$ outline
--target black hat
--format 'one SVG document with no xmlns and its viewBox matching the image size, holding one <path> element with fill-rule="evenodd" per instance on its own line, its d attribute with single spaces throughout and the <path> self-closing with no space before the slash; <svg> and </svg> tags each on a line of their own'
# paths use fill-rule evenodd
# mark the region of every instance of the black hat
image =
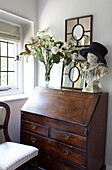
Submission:
<svg viewBox="0 0 112 170">
<path fill-rule="evenodd" d="M 101 63 L 103 63 L 107 65 L 106 60 L 104 58 L 105 56 L 108 52 L 107 48 L 103 45 L 97 42 L 92 42 L 89 47 L 90 48 L 87 48 L 80 50 L 80 55 L 81 53 L 82 57 L 87 58 L 87 54 L 90 53 L 92 53 L 98 57 Z"/>
</svg>

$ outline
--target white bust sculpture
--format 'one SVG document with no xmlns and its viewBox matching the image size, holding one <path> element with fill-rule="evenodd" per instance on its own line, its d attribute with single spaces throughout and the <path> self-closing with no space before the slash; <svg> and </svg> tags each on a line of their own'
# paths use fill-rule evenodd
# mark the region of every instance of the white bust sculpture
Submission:
<svg viewBox="0 0 112 170">
<path fill-rule="evenodd" d="M 86 62 L 82 63 L 81 65 L 82 71 L 82 75 L 87 85 L 85 87 L 84 86 L 82 91 L 93 93 L 100 92 L 103 90 L 97 85 L 99 84 L 99 80 L 105 75 L 108 73 L 108 68 L 106 62 L 104 58 L 104 55 L 107 51 L 106 48 L 100 44 L 94 42 L 91 46 L 93 47 L 88 49 L 83 49 L 81 53 L 83 56 L 84 57 L 86 58 Z M 100 52 L 98 53 L 99 46 L 103 47 L 105 51 L 104 51 L 105 53 L 101 55 Z"/>
</svg>

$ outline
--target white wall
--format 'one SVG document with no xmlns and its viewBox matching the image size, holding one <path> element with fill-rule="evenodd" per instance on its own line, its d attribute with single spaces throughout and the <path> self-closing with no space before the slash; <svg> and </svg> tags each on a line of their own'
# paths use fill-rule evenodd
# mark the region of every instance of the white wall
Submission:
<svg viewBox="0 0 112 170">
<path fill-rule="evenodd" d="M 35 24 L 35 26 L 37 21 L 36 12 L 36 8 L 35 6 L 36 0 L 0 0 L 0 9 L 1 9 L 14 14 L 27 19 L 33 21 Z M 14 141 L 19 142 L 20 138 L 20 111 L 22 107 L 26 100 L 27 99 L 8 100 L 6 98 L 6 101 L 9 105 L 11 109 L 11 113 L 9 125 L 9 133 L 11 137 L 12 141 Z M 32 82 L 32 87 L 34 82 L 33 81 L 30 81 L 29 85 L 27 82 L 26 86 L 28 87 Z M 31 80 L 33 76 L 26 74 L 28 78 L 31 77 Z M 2 98 L 0 98 L 1 102 L 2 100 Z M 28 64 L 27 62 L 27 66 L 28 68 Z M 29 68 L 32 69 L 32 67 Z M 0 18 L 1 20 L 1 16 Z M 5 100 L 4 98 L 3 100 Z"/>
<path fill-rule="evenodd" d="M 36 5 L 36 0 L 0 0 L 0 9 L 5 10 L 8 12 L 13 13 L 17 15 L 25 18 L 35 22 L 35 26 L 37 22 L 36 12 L 36 10 L 35 3 Z"/>
<path fill-rule="evenodd" d="M 64 23 L 65 19 L 70 18 L 92 14 L 93 16 L 93 41 L 97 41 L 102 43 L 103 44 L 108 48 L 108 55 L 106 56 L 106 60 L 108 64 L 109 70 L 109 74 L 102 79 L 102 86 L 103 90 L 109 92 L 109 102 L 108 117 L 107 134 L 106 155 L 106 163 L 112 166 L 112 122 L 111 106 L 112 102 L 112 56 L 111 58 L 112 52 L 112 8 L 111 10 L 112 5 L 112 1 L 110 0 L 37 0 L 37 15 L 38 23 L 37 28 L 39 29 L 50 28 L 50 32 L 55 35 L 59 39 L 64 40 L 64 36 L 65 32 Z M 61 66 L 55 66 L 56 70 L 52 71 L 51 79 L 52 85 L 54 82 L 54 85 L 58 86 L 60 85 L 61 77 L 60 78 L 61 70 Z M 40 86 L 42 83 L 42 77 L 44 78 L 41 67 L 41 69 L 39 65 L 39 79 L 38 81 Z"/>
<path fill-rule="evenodd" d="M 11 115 L 10 113 L 9 126 L 9 133 L 11 140 L 15 142 L 19 142 L 20 140 L 20 130 L 21 120 L 20 122 L 21 118 L 21 113 L 20 111 L 26 100 L 27 99 L 19 99 L 15 100 L 7 101 L 6 102 L 10 107 Z"/>
</svg>

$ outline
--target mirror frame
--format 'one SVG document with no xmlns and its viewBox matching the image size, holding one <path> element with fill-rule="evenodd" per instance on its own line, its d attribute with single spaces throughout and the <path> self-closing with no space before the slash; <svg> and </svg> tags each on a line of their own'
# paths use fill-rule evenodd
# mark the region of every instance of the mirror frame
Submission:
<svg viewBox="0 0 112 170">
<path fill-rule="evenodd" d="M 73 65 L 70 69 L 68 73 L 66 73 L 64 72 L 66 67 L 63 63 L 62 69 L 62 73 L 61 82 L 61 88 L 67 89 L 71 89 L 82 90 L 82 88 L 80 87 L 76 87 L 78 88 L 74 87 L 74 86 L 77 81 L 78 81 L 81 76 L 79 68 L 77 66 L 77 64 L 81 63 L 79 62 L 83 62 L 86 60 L 75 60 L 77 61 L 73 62 Z M 70 77 L 70 72 L 72 68 L 74 68 L 75 67 L 78 68 L 79 71 L 79 75 L 76 81 L 71 81 Z M 64 76 L 65 76 L 68 75 L 69 81 L 70 82 L 71 82 L 71 87 L 69 86 L 64 86 L 63 83 Z M 84 83 L 84 82 L 83 81 L 83 83 Z"/>
<path fill-rule="evenodd" d="M 77 39 L 74 39 L 76 42 L 76 47 L 79 49 L 85 47 L 89 47 L 89 46 L 92 41 L 93 27 L 92 29 L 93 25 L 93 15 L 85 15 L 87 16 L 76 17 L 78 18 L 73 18 L 65 19 L 65 43 L 68 39 L 67 40 L 67 35 L 72 35 L 73 39 L 74 38 L 73 35 L 73 30 L 75 26 L 80 25 L 82 25 L 84 27 L 82 24 L 80 24 L 80 19 L 86 18 L 90 18 L 90 29 L 88 30 L 84 30 L 83 35 L 80 39 L 76 40 Z M 61 88 L 67 89 L 71 89 L 82 90 L 82 87 L 75 87 L 75 83 L 77 83 L 77 82 L 81 77 L 81 73 L 79 76 L 77 81 L 73 82 L 70 80 L 70 71 L 72 68 L 73 67 L 74 67 L 78 64 L 77 63 L 83 62 L 86 60 L 78 59 L 78 57 L 74 63 L 73 61 L 73 64 L 74 66 L 71 67 L 69 71 L 69 73 L 65 74 L 68 75 L 69 81 L 72 82 L 72 87 L 71 87 L 64 85 L 63 84 L 64 77 L 65 73 L 64 72 L 65 66 L 63 63 L 62 70 L 61 84 Z M 85 34 L 85 32 L 89 32 L 90 34 L 90 43 L 85 45 L 81 45 L 79 46 L 78 44 L 81 39 L 82 39 Z M 74 22 L 74 19 L 76 23 L 73 27 L 70 33 L 67 32 L 68 21 L 72 21 L 73 20 Z M 77 51 L 77 55 L 79 56 L 79 54 Z M 83 80 L 82 81 L 84 84 Z"/>
<path fill-rule="evenodd" d="M 78 67 L 76 66 L 74 66 L 70 68 L 69 73 L 69 78 L 72 83 L 78 82 L 76 81 L 79 79 L 80 75 L 80 71 Z M 74 69 L 75 67 L 78 71 L 78 75 L 76 80 L 74 81 L 71 79 L 70 74 L 72 69 Z"/>
<path fill-rule="evenodd" d="M 93 22 L 93 15 L 85 15 L 87 16 L 82 16 L 74 18 L 65 19 L 65 41 L 69 40 L 68 39 L 67 37 L 68 35 L 72 35 L 73 39 L 74 38 L 73 35 L 72 31 L 73 33 L 73 28 L 78 25 L 82 25 L 84 29 L 84 32 L 82 37 L 81 38 L 81 39 L 77 40 L 76 41 L 76 47 L 88 47 L 88 45 L 79 45 L 79 41 L 81 40 L 87 31 L 87 33 L 90 33 L 90 44 L 92 41 L 93 28 L 92 30 Z M 84 19 L 87 18 L 89 19 L 90 17 L 90 28 L 87 30 L 86 31 L 84 27 L 80 22 L 80 20 Z M 68 32 L 67 27 L 68 29 L 68 25 L 69 23 L 68 22 L 70 21 L 76 21 L 76 23 L 73 27 L 71 31 L 72 32 Z"/>
</svg>

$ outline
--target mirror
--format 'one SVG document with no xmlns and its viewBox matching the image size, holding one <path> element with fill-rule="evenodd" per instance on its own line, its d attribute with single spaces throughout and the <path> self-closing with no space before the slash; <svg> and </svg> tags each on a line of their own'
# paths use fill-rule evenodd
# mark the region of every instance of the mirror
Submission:
<svg viewBox="0 0 112 170">
<path fill-rule="evenodd" d="M 81 39 L 82 38 L 84 33 L 84 29 L 82 25 L 78 24 L 79 25 L 76 25 L 73 27 L 72 34 L 73 37 L 76 41 Z"/>
<path fill-rule="evenodd" d="M 79 89 L 81 90 L 83 86 L 83 82 L 84 83 L 80 73 L 80 65 L 82 61 L 78 61 L 76 62 L 72 62 L 67 66 L 66 67 L 63 63 L 62 75 L 61 84 L 61 88 L 72 88 Z"/>
<path fill-rule="evenodd" d="M 93 16 L 91 15 L 86 15 L 88 16 L 83 16 L 75 18 L 70 18 L 65 20 L 65 41 L 72 40 L 74 41 L 77 47 L 87 47 L 92 41 L 92 26 Z"/>
<path fill-rule="evenodd" d="M 71 68 L 69 72 L 69 77 L 70 81 L 75 82 L 79 79 L 80 73 L 80 71 L 78 67 L 75 66 Z"/>
<path fill-rule="evenodd" d="M 71 40 L 75 42 L 74 43 L 77 49 L 80 49 L 84 47 L 89 47 L 89 46 L 92 41 L 92 30 L 93 16 L 91 15 L 86 15 L 88 16 L 83 16 L 75 18 L 70 18 L 65 20 L 65 41 Z M 80 90 L 83 88 L 83 84 L 85 83 L 82 78 L 81 73 L 80 64 L 85 61 L 79 54 L 77 51 L 77 56 L 78 56 L 75 61 L 75 62 L 70 63 L 68 66 L 66 66 L 63 64 L 62 72 L 61 87 L 62 88 L 72 88 Z"/>
</svg>

